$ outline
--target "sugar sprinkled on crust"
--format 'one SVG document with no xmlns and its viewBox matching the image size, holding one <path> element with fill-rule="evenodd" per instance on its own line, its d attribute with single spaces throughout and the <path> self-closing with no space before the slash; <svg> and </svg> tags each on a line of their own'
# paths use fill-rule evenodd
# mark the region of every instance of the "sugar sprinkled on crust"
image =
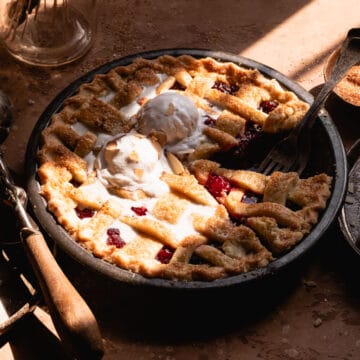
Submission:
<svg viewBox="0 0 360 360">
<path fill-rule="evenodd" d="M 121 267 L 148 277 L 157 277 L 186 281 L 197 280 L 208 281 L 249 271 L 265 266 L 275 258 L 295 246 L 311 230 L 323 210 L 330 195 L 331 178 L 323 173 L 303 180 L 293 173 L 277 173 L 267 176 L 244 169 L 233 169 L 212 160 L 215 155 L 232 154 L 251 127 L 258 127 L 263 132 L 274 134 L 290 130 L 301 120 L 308 106 L 293 93 L 282 88 L 276 80 L 267 78 L 255 69 L 247 69 L 230 62 L 223 63 L 210 58 L 196 59 L 188 54 L 177 57 L 165 55 L 151 60 L 138 58 L 130 64 L 113 68 L 106 74 L 96 74 L 91 82 L 81 85 L 76 94 L 65 101 L 61 110 L 53 116 L 49 126 L 43 131 L 41 146 L 38 154 L 41 191 L 51 212 L 72 237 L 96 256 Z M 199 115 L 192 118 L 191 131 L 183 138 L 169 135 L 158 129 L 137 136 L 144 137 L 155 145 L 160 166 L 155 184 L 161 191 L 152 191 L 138 185 L 146 178 L 149 160 L 141 169 L 136 167 L 144 159 L 137 145 L 124 156 L 134 167 L 133 187 L 127 187 L 115 182 L 110 173 L 108 182 L 99 181 L 102 166 L 108 166 L 120 150 L 118 136 L 133 136 L 139 129 L 141 109 L 152 99 L 164 93 L 180 94 L 193 104 Z M 124 174 L 124 165 L 120 162 L 110 172 Z M 165 120 L 177 111 L 173 104 L 164 114 Z M 255 203 L 243 202 L 248 193 L 257 198 Z M 167 144 L 168 138 L 176 138 L 176 144 Z"/>
</svg>

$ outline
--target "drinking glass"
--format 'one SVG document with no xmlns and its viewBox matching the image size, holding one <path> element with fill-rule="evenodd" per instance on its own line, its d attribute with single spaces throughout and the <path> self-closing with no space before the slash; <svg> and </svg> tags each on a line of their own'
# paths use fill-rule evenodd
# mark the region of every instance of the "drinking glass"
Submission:
<svg viewBox="0 0 360 360">
<path fill-rule="evenodd" d="M 72 62 L 84 55 L 90 48 L 95 38 L 97 18 L 96 0 L 0 0 L 0 37 L 7 50 L 16 58 L 29 64 L 43 66 L 58 66 Z"/>
</svg>

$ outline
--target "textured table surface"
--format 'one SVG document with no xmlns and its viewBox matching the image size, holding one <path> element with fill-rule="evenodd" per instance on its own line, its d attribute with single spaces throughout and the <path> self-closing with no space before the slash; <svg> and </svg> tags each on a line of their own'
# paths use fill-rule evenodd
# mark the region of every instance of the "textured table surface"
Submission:
<svg viewBox="0 0 360 360">
<path fill-rule="evenodd" d="M 60 254 L 59 259 L 65 271 L 92 307 L 98 319 L 105 343 L 105 359 L 220 359 L 358 359 L 360 352 L 360 292 L 357 278 L 360 268 L 360 260 L 353 255 L 342 238 L 335 223 L 293 274 L 288 274 L 271 286 L 256 291 L 254 301 L 230 299 L 231 309 L 227 308 L 220 292 L 196 304 L 198 309 L 188 309 L 179 301 L 170 302 L 167 298 L 145 299 L 141 289 L 136 289 L 129 298 L 126 289 L 116 289 L 98 280 L 95 275 L 79 271 L 70 260 Z M 360 4 L 358 0 L 271 1 L 263 0 L 179 0 L 175 1 L 155 0 L 101 0 L 97 38 L 91 51 L 78 62 L 56 69 L 32 68 L 12 59 L 0 45 L 0 86 L 10 97 L 14 105 L 14 126 L 4 146 L 5 159 L 14 173 L 21 177 L 24 171 L 24 155 L 29 136 L 38 118 L 49 102 L 68 84 L 95 67 L 117 58 L 142 51 L 170 48 L 198 48 L 223 51 L 248 57 L 270 66 L 295 80 L 307 90 L 315 94 L 323 82 L 323 68 L 327 58 L 352 27 L 360 27 Z M 41 307 L 18 324 L 0 341 L 0 359 L 65 359 L 46 311 Z M 334 120 L 347 149 L 360 135 L 359 110 L 350 109 L 332 96 L 328 101 L 327 108 Z M 0 220 L 2 229 L 5 223 L 3 216 Z"/>
</svg>

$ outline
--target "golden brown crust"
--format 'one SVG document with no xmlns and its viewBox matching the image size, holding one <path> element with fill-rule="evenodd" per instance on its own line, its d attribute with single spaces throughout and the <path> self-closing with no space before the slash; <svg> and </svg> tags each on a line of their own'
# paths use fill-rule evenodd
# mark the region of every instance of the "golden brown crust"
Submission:
<svg viewBox="0 0 360 360">
<path fill-rule="evenodd" d="M 265 187 L 263 193 L 263 202 L 274 202 L 285 206 L 289 194 L 294 188 L 298 184 L 299 178 L 297 173 L 292 172 L 288 173 L 274 172 L 268 179 Z"/>
<path fill-rule="evenodd" d="M 223 93 L 218 91 L 214 89 L 210 89 L 206 95 L 206 99 L 215 105 L 224 106 L 227 110 L 239 115 L 256 123 L 262 126 L 265 123 L 267 116 L 266 114 L 249 105 L 241 99 L 235 96 Z"/>
<path fill-rule="evenodd" d="M 247 223 L 266 243 L 269 248 L 276 254 L 284 252 L 290 249 L 298 242 L 303 238 L 303 233 L 298 230 L 294 230 L 290 228 L 280 228 L 275 218 L 269 217 L 264 217 L 250 217 L 247 219 Z"/>
<path fill-rule="evenodd" d="M 274 109 L 265 120 L 262 124 L 264 131 L 270 133 L 276 133 L 282 131 L 287 131 L 293 129 L 300 121 L 308 108 L 307 104 L 299 102 L 298 100 L 294 100 L 286 103 L 287 104 L 281 104 Z"/>
<path fill-rule="evenodd" d="M 301 180 L 295 173 L 277 173 L 267 176 L 248 170 L 223 168 L 220 163 L 209 160 L 212 156 L 236 147 L 250 124 L 257 124 L 266 132 L 273 133 L 291 129 L 300 121 L 308 106 L 289 91 L 284 90 L 276 80 L 266 78 L 256 69 L 247 69 L 232 63 L 223 63 L 210 58 L 196 59 L 188 54 L 177 57 L 165 55 L 153 60 L 138 58 L 128 65 L 118 66 L 107 73 L 95 75 L 91 82 L 81 85 L 76 94 L 65 101 L 61 110 L 53 116 L 49 125 L 42 133 L 40 149 L 38 153 L 41 193 L 47 201 L 48 208 L 74 239 L 96 256 L 121 267 L 146 276 L 185 281 L 201 280 L 208 281 L 249 271 L 265 266 L 279 254 L 289 250 L 314 226 L 330 195 L 331 178 L 324 174 Z M 202 114 L 201 140 L 189 154 L 166 154 L 171 171 L 162 173 L 160 178 L 168 187 L 167 192 L 154 199 L 150 209 L 143 209 L 141 203 L 149 200 L 149 195 L 140 189 L 134 191 L 115 185 L 105 188 L 98 185 L 97 171 L 89 162 L 89 158 L 98 156 L 100 149 L 114 136 L 133 131 L 136 120 L 123 109 L 140 108 L 149 100 L 149 92 L 156 96 L 167 91 L 176 91 L 190 98 Z M 214 197 L 206 184 L 210 174 L 224 178 L 230 185 L 230 189 Z M 241 202 L 248 191 L 257 195 L 260 202 L 252 204 Z M 275 101 L 278 106 L 265 112 L 263 102 Z M 164 140 L 154 131 L 153 136 L 164 146 Z M 117 235 L 109 235 L 109 230 L 119 229 Z M 296 209 L 287 207 L 289 202 L 297 205 Z"/>
<path fill-rule="evenodd" d="M 220 168 L 220 164 L 213 161 L 207 160 L 202 159 L 202 160 L 193 161 L 189 167 L 190 171 L 194 174 L 200 183 L 204 185 L 210 173 L 216 174 L 222 176 L 227 179 L 233 184 L 242 189 L 251 191 L 259 194 L 263 194 L 268 179 L 265 175 L 253 171 L 243 170 L 231 170 L 223 168 Z"/>
<path fill-rule="evenodd" d="M 200 183 L 205 184 L 206 180 L 210 173 L 217 174 L 231 181 L 233 187 L 222 201 L 229 213 L 234 217 L 245 221 L 246 225 L 253 229 L 275 254 L 282 253 L 290 249 L 304 237 L 317 222 L 319 214 L 326 206 L 326 202 L 330 195 L 331 177 L 325 174 L 321 174 L 305 179 L 299 179 L 298 173 L 287 173 L 275 172 L 267 176 L 249 171 L 224 169 L 218 163 L 207 160 L 197 160 L 191 164 L 190 169 L 195 175 Z M 227 226 L 227 232 L 223 234 L 223 227 L 220 222 L 216 223 L 212 222 L 202 224 L 206 229 L 199 229 L 205 232 L 215 231 L 213 235 L 218 233 L 223 235 L 219 237 L 214 236 L 218 241 L 230 238 Z M 262 195 L 262 202 L 249 204 L 242 201 L 244 194 L 249 191 Z M 292 210 L 286 206 L 290 202 L 296 205 L 296 209 Z M 225 218 L 218 213 L 219 220 Z"/>
<path fill-rule="evenodd" d="M 177 193 L 179 193 L 188 198 L 200 204 L 205 205 L 216 205 L 216 201 L 206 190 L 203 186 L 200 186 L 195 177 L 191 175 L 185 176 L 181 176 L 174 174 L 164 173 L 161 178 L 163 180 L 168 184 L 171 189 Z"/>
</svg>

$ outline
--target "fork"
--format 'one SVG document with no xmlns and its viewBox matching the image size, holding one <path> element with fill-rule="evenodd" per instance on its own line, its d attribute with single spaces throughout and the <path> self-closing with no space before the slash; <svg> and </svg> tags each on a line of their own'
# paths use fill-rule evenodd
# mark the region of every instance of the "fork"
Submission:
<svg viewBox="0 0 360 360">
<path fill-rule="evenodd" d="M 253 170 L 269 176 L 274 171 L 279 171 L 286 172 L 293 171 L 301 175 L 307 165 L 311 149 L 311 143 L 310 138 L 311 130 L 325 101 L 335 86 L 346 74 L 349 69 L 360 61 L 360 28 L 354 28 L 349 31 L 341 47 L 338 59 L 328 79 L 324 84 L 322 88 L 303 118 L 297 126 L 291 131 L 289 135 L 274 146 L 262 162 Z"/>
</svg>

